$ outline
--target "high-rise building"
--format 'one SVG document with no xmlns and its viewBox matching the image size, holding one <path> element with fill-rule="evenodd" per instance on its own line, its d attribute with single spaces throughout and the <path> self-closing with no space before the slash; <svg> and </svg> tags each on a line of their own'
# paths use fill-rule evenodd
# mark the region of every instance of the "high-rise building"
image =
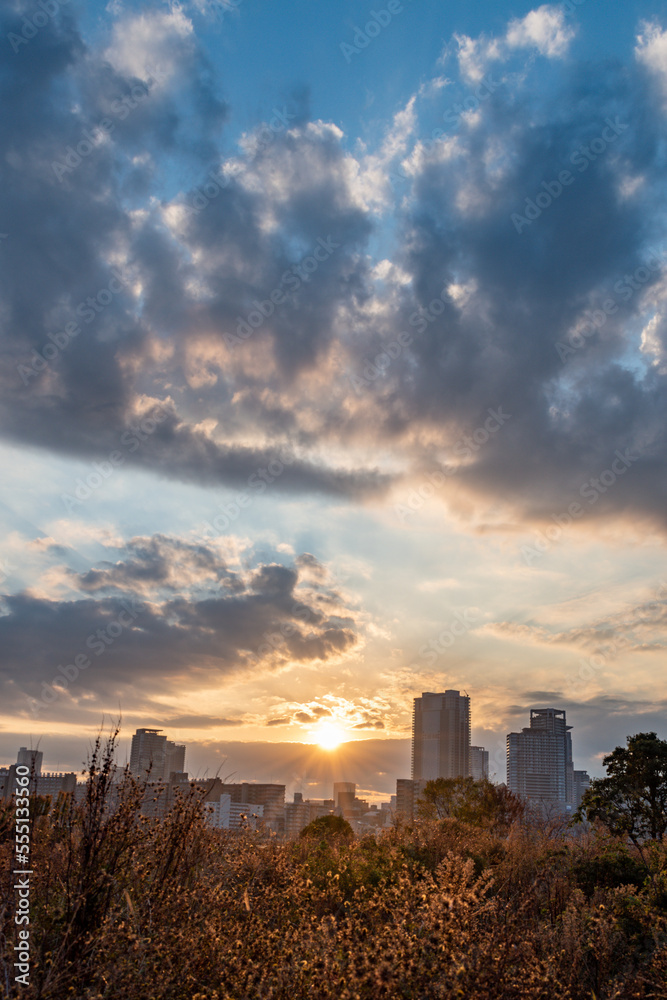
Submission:
<svg viewBox="0 0 667 1000">
<path fill-rule="evenodd" d="M 205 817 L 210 826 L 221 829 L 256 829 L 263 819 L 264 805 L 254 805 L 249 808 L 240 803 L 232 802 L 230 795 L 226 793 L 221 795 L 219 800 L 212 802 L 204 802 Z"/>
<path fill-rule="evenodd" d="M 484 747 L 474 746 L 470 746 L 470 775 L 476 782 L 489 778 L 489 752 Z"/>
<path fill-rule="evenodd" d="M 41 796 L 49 796 L 55 802 L 58 798 L 60 794 L 73 794 L 76 787 L 76 774 L 72 772 L 67 773 L 53 772 L 42 773 L 36 778 L 35 783 L 34 794 Z"/>
<path fill-rule="evenodd" d="M 231 798 L 229 794 L 222 794 L 217 801 L 204 803 L 204 809 L 207 822 L 213 827 L 225 829 L 229 829 L 230 825 L 231 803 Z"/>
<path fill-rule="evenodd" d="M 209 785 L 214 785 L 208 793 L 209 801 L 218 798 L 220 794 L 229 794 L 232 805 L 239 804 L 244 806 L 247 811 L 257 811 L 252 807 L 261 806 L 263 819 L 268 826 L 275 828 L 284 822 L 285 784 L 260 783 L 252 782 L 230 783 L 224 783 L 217 779 L 209 779 Z"/>
<path fill-rule="evenodd" d="M 130 771 L 135 777 L 142 778 L 149 776 L 151 781 L 169 781 L 171 773 L 183 773 L 185 769 L 185 746 L 170 741 L 162 734 L 162 730 L 150 728 L 139 728 L 132 737 L 130 760 Z"/>
<path fill-rule="evenodd" d="M 414 781 L 447 778 L 467 777 L 470 773 L 470 698 L 456 690 L 448 690 L 443 693 L 423 693 L 421 697 L 414 699 L 412 748 L 412 777 Z"/>
<path fill-rule="evenodd" d="M 21 765 L 29 767 L 32 775 L 39 777 L 41 773 L 43 758 L 43 752 L 37 750 L 29 749 L 25 747 L 20 747 L 17 757 L 17 765 Z"/>
<path fill-rule="evenodd" d="M 132 737 L 130 760 L 130 771 L 135 777 L 144 778 L 149 775 L 151 780 L 161 780 L 164 774 L 166 737 L 161 734 L 161 730 L 157 729 L 139 728 Z"/>
<path fill-rule="evenodd" d="M 564 809 L 572 806 L 574 798 L 574 774 L 572 756 L 571 726 L 566 725 L 566 711 L 553 708 L 530 709 L 530 726 L 519 733 L 510 733 L 507 737 L 507 786 L 515 794 L 548 804 L 556 804 Z"/>
</svg>

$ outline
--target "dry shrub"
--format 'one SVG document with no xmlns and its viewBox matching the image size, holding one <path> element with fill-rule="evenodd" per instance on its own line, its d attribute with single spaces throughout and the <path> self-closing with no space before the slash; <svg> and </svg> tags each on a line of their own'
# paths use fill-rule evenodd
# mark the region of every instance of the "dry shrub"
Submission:
<svg viewBox="0 0 667 1000">
<path fill-rule="evenodd" d="M 89 772 L 87 798 L 79 807 L 66 800 L 34 823 L 32 941 L 37 961 L 23 998 L 47 1000 L 232 1000 L 322 998 L 451 998 L 501 1000 L 636 1000 L 667 998 L 666 849 L 658 845 L 643 859 L 601 833 L 575 837 L 570 833 L 515 824 L 506 836 L 453 819 L 396 828 L 377 838 L 283 841 L 252 832 L 232 833 L 207 828 L 196 789 L 178 800 L 164 819 L 148 819 L 141 814 L 142 787 L 128 777 L 113 785 L 113 746 L 97 747 Z M 6 982 L 14 941 L 11 826 L 0 817 L 1 913 Z"/>
</svg>

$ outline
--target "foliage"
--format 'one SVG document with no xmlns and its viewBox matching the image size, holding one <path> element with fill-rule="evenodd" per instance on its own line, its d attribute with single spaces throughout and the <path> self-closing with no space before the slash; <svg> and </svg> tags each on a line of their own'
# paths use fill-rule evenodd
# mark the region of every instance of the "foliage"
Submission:
<svg viewBox="0 0 667 1000">
<path fill-rule="evenodd" d="M 419 809 L 423 818 L 441 818 L 450 817 L 479 826 L 486 826 L 498 831 L 509 829 L 513 823 L 521 819 L 525 811 L 522 801 L 503 785 L 495 785 L 486 779 L 475 781 L 470 777 L 451 779 L 440 778 L 428 782 L 420 797 Z"/>
<path fill-rule="evenodd" d="M 31 928 L 34 962 L 29 989 L 11 987 L 12 950 L 15 945 L 12 832 L 4 826 L 0 839 L 0 979 L 25 1000 L 229 1000 L 374 1000 L 378 998 L 488 1000 L 646 1000 L 667 997 L 667 844 L 656 841 L 643 852 L 595 829 L 548 833 L 523 818 L 503 827 L 487 809 L 395 827 L 375 837 L 323 836 L 321 823 L 315 835 L 289 842 L 254 831 L 221 831 L 207 827 L 200 798 L 192 788 L 159 820 L 142 815 L 141 800 L 146 791 L 125 775 L 113 783 L 113 748 L 96 747 L 89 769 L 86 799 L 77 806 L 68 799 L 35 820 L 31 859 L 34 871 Z"/>
<path fill-rule="evenodd" d="M 608 773 L 606 778 L 593 780 L 582 801 L 576 818 L 600 821 L 614 835 L 629 838 L 636 846 L 648 840 L 660 841 L 667 832 L 667 741 L 659 740 L 654 731 L 627 737 L 627 747 L 618 747 L 602 761 Z"/>
<path fill-rule="evenodd" d="M 606 844 L 601 844 L 600 849 L 596 854 L 584 856 L 574 862 L 572 870 L 578 885 L 590 900 L 598 888 L 616 888 L 622 886 L 631 886 L 639 890 L 647 880 L 647 868 L 640 858 L 633 854 L 623 845 L 613 840 Z"/>
<path fill-rule="evenodd" d="M 300 833 L 300 838 L 315 838 L 329 840 L 342 838 L 347 839 L 353 838 L 354 834 L 351 826 L 343 817 L 335 815 L 325 815 L 317 818 L 310 822 Z"/>
</svg>

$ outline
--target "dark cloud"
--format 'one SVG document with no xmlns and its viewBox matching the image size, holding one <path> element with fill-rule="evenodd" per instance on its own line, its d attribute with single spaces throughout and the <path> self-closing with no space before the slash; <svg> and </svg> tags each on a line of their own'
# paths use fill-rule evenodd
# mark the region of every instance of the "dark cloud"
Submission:
<svg viewBox="0 0 667 1000">
<path fill-rule="evenodd" d="M 206 729 L 220 727 L 235 727 L 244 725 L 243 720 L 235 719 L 229 719 L 200 715 L 183 715 L 171 717 L 160 724 L 165 727 L 177 727 L 185 729 Z"/>
<path fill-rule="evenodd" d="M 312 277 L 306 274 L 268 328 L 257 331 L 254 342 L 271 344 L 286 375 L 299 366 L 311 366 L 330 340 L 341 294 L 354 298 L 357 248 L 370 232 L 365 213 L 353 205 L 339 169 L 343 154 L 333 132 L 312 131 L 295 115 L 296 136 L 279 135 L 269 148 L 249 153 L 248 170 L 271 172 L 274 157 L 282 157 L 291 192 L 280 213 L 281 231 L 267 238 L 264 223 L 272 199 L 234 180 L 200 215 L 193 212 L 184 232 L 168 231 L 161 207 L 150 203 L 161 181 L 158 166 L 190 158 L 189 170 L 203 178 L 220 157 L 219 142 L 228 107 L 213 91 L 209 66 L 177 19 L 155 9 L 141 16 L 173 21 L 170 50 L 148 54 L 173 66 L 155 81 L 147 68 L 141 79 L 113 67 L 106 52 L 87 49 L 69 16 L 54 17 L 6 67 L 0 79 L 0 97 L 6 110 L 0 129 L 0 145 L 9 151 L 0 164 L 0 211 L 11 245 L 0 275 L 3 314 L 0 427 L 7 437 L 80 456 L 105 457 L 132 434 L 145 394 L 162 401 L 160 426 L 124 455 L 128 465 L 137 464 L 169 477 L 208 484 L 223 482 L 241 485 L 285 451 L 276 445 L 248 447 L 235 440 L 256 416 L 231 401 L 235 390 L 218 363 L 215 399 L 203 387 L 193 390 L 182 376 L 204 330 L 211 349 L 224 359 L 224 336 L 279 284 L 284 272 L 329 239 L 337 244 Z M 381 489 L 385 480 L 374 470 L 333 469 L 292 455 L 275 478 L 275 489 L 308 490 L 356 496 Z M 203 412 L 217 415 L 227 428 L 211 436 L 193 426 Z M 271 437 L 293 435 L 294 424 L 285 411 L 273 414 Z M 91 149 L 86 135 L 102 136 L 98 126 L 106 118 L 114 123 L 113 131 Z M 128 116 L 120 117 L 119 102 L 144 88 Z M 6 11 L 1 27 L 3 36 L 21 21 Z M 195 267 L 190 254 L 204 252 L 207 264 Z M 178 413 L 168 395 L 174 389 L 179 398 Z M 163 355 L 159 371 L 153 363 L 156 350 Z M 206 294 L 191 292 L 195 282 Z"/>
<path fill-rule="evenodd" d="M 542 707 L 548 703 L 550 705 L 555 702 L 559 702 L 563 697 L 562 692 L 548 691 L 527 691 L 523 696 L 532 703 L 531 707 L 538 707 L 538 703 L 541 703 Z"/>
<path fill-rule="evenodd" d="M 460 488 L 513 506 L 526 517 L 546 518 L 578 500 L 586 513 L 595 502 L 594 516 L 633 510 L 661 520 L 665 515 L 665 384 L 663 371 L 630 346 L 646 307 L 645 296 L 658 289 L 666 274 L 667 253 L 634 292 L 623 278 L 642 266 L 658 233 L 649 220 L 664 209 L 657 118 L 649 112 L 651 97 L 629 69 L 609 65 L 578 70 L 556 93 L 500 90 L 481 108 L 477 122 L 462 126 L 445 154 L 445 140 L 422 155 L 414 170 L 412 200 L 405 217 L 403 266 L 408 270 L 422 311 L 410 352 L 415 364 L 397 367 L 394 394 L 382 389 L 388 437 L 395 436 L 398 414 L 405 434 L 419 426 L 442 427 L 443 434 L 424 459 L 431 466 L 466 433 L 482 428 L 490 408 L 502 407 L 512 418 L 486 441 L 461 445 L 456 454 L 470 459 L 450 483 L 454 496 Z M 526 211 L 526 202 L 545 190 L 567 168 L 573 181 L 519 233 L 510 218 Z M 593 496 L 582 500 L 581 486 L 611 467 L 617 452 L 630 448 L 638 460 Z M 598 330 L 590 326 L 563 361 L 556 347 L 606 301 L 612 310 Z M 604 135 L 603 152 L 587 161 L 579 151 Z M 633 197 L 622 193 L 630 178 L 642 178 Z M 439 315 L 428 311 L 435 301 Z"/>
<path fill-rule="evenodd" d="M 190 543 L 160 535 L 156 535 L 149 538 L 133 538 L 121 550 L 127 557 L 114 563 L 104 562 L 97 568 L 93 568 L 84 573 L 70 575 L 80 590 L 89 593 L 150 589 L 157 588 L 181 592 L 193 588 L 200 589 L 206 586 L 223 587 L 232 592 L 239 592 L 245 589 L 244 583 L 222 561 L 219 554 L 200 543 Z"/>
<path fill-rule="evenodd" d="M 0 430 L 7 438 L 82 457 L 104 458 L 157 406 L 163 419 L 124 458 L 158 475 L 209 485 L 224 482 L 242 487 L 273 463 L 271 488 L 360 498 L 379 495 L 394 479 L 357 455 L 356 447 L 402 460 L 412 475 L 453 460 L 458 468 L 439 495 L 466 516 L 474 504 L 504 504 L 518 517 L 546 520 L 578 501 L 588 517 L 631 516 L 663 522 L 667 491 L 665 257 L 643 271 L 652 245 L 661 241 L 665 206 L 660 115 L 655 112 L 655 79 L 637 62 L 552 66 L 546 85 L 534 60 L 507 76 L 474 115 L 436 143 L 416 145 L 404 162 L 409 185 L 393 207 L 384 202 L 383 174 L 362 155 L 352 156 L 335 124 L 309 120 L 306 95 L 289 105 L 266 143 L 260 122 L 234 153 L 225 130 L 230 109 L 182 11 L 148 8 L 139 15 L 123 13 L 108 38 L 87 46 L 69 13 L 52 19 L 2 70 L 0 213 L 9 236 L 0 282 L 2 329 Z M 369 250 L 376 204 L 398 235 L 388 271 L 375 271 Z M 65 155 L 107 116 L 115 124 L 111 134 L 64 173 Z M 355 390 L 350 376 L 364 371 L 405 330 L 414 340 Z M 512 415 L 485 441 L 461 446 L 465 433 L 483 436 L 490 409 Z M 135 16 L 157 27 L 145 52 L 132 31 Z M 18 2 L 3 13 L 2 34 L 15 29 L 25 8 Z M 116 104 L 143 86 L 144 95 L 122 119 Z M 610 472 L 618 451 L 637 456 L 621 473 Z M 81 328 L 62 348 L 54 346 L 69 322 Z M 540 194 L 539 217 L 515 224 Z M 431 101 L 439 118 L 450 105 L 445 91 Z M 581 490 L 602 474 L 608 482 L 583 499 Z M 602 326 L 580 329 L 590 314 L 603 315 Z M 197 178 L 174 192 L 173 177 Z M 572 334 L 580 345 L 561 355 Z M 556 181 L 568 169 L 573 183 Z"/>
<path fill-rule="evenodd" d="M 83 591 L 96 594 L 67 600 L 48 599 L 24 593 L 5 596 L 0 625 L 0 685 L 5 703 L 24 715 L 33 710 L 41 717 L 48 716 L 52 702 L 60 718 L 81 707 L 94 712 L 138 698 L 145 701 L 158 684 L 163 690 L 193 689 L 239 672 L 269 671 L 287 662 L 324 662 L 354 649 L 360 640 L 357 624 L 351 614 L 344 615 L 344 627 L 309 603 L 309 589 L 301 590 L 298 570 L 280 565 L 261 565 L 244 573 L 230 574 L 222 559 L 204 545 L 190 545 L 181 540 L 160 536 L 149 539 L 132 539 L 123 550 L 124 558 L 114 565 L 66 577 Z M 179 593 L 174 576 L 166 572 L 165 565 L 175 566 L 184 579 Z"/>
</svg>

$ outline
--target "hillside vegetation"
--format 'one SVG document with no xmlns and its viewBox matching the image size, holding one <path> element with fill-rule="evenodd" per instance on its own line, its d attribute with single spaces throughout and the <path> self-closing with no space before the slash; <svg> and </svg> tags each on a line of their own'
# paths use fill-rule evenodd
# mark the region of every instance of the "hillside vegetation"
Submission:
<svg viewBox="0 0 667 1000">
<path fill-rule="evenodd" d="M 251 832 L 231 833 L 207 828 L 197 793 L 182 798 L 163 821 L 145 819 L 140 812 L 142 789 L 128 776 L 112 809 L 113 747 L 97 751 L 90 765 L 87 801 L 78 806 L 64 800 L 47 815 L 34 816 L 31 986 L 17 990 L 11 968 L 15 940 L 13 878 L 13 814 L 8 808 L 0 819 L 1 920 L 4 948 L 2 979 L 11 997 L 89 1000 L 240 1000 L 244 998 L 468 998 L 472 1000 L 582 1000 L 667 998 L 667 843 L 631 845 L 601 829 L 571 831 L 555 823 L 529 824 L 521 818 L 499 827 L 479 816 L 473 823 L 456 818 L 426 819 L 360 840 L 323 825 L 293 843 Z"/>
</svg>

